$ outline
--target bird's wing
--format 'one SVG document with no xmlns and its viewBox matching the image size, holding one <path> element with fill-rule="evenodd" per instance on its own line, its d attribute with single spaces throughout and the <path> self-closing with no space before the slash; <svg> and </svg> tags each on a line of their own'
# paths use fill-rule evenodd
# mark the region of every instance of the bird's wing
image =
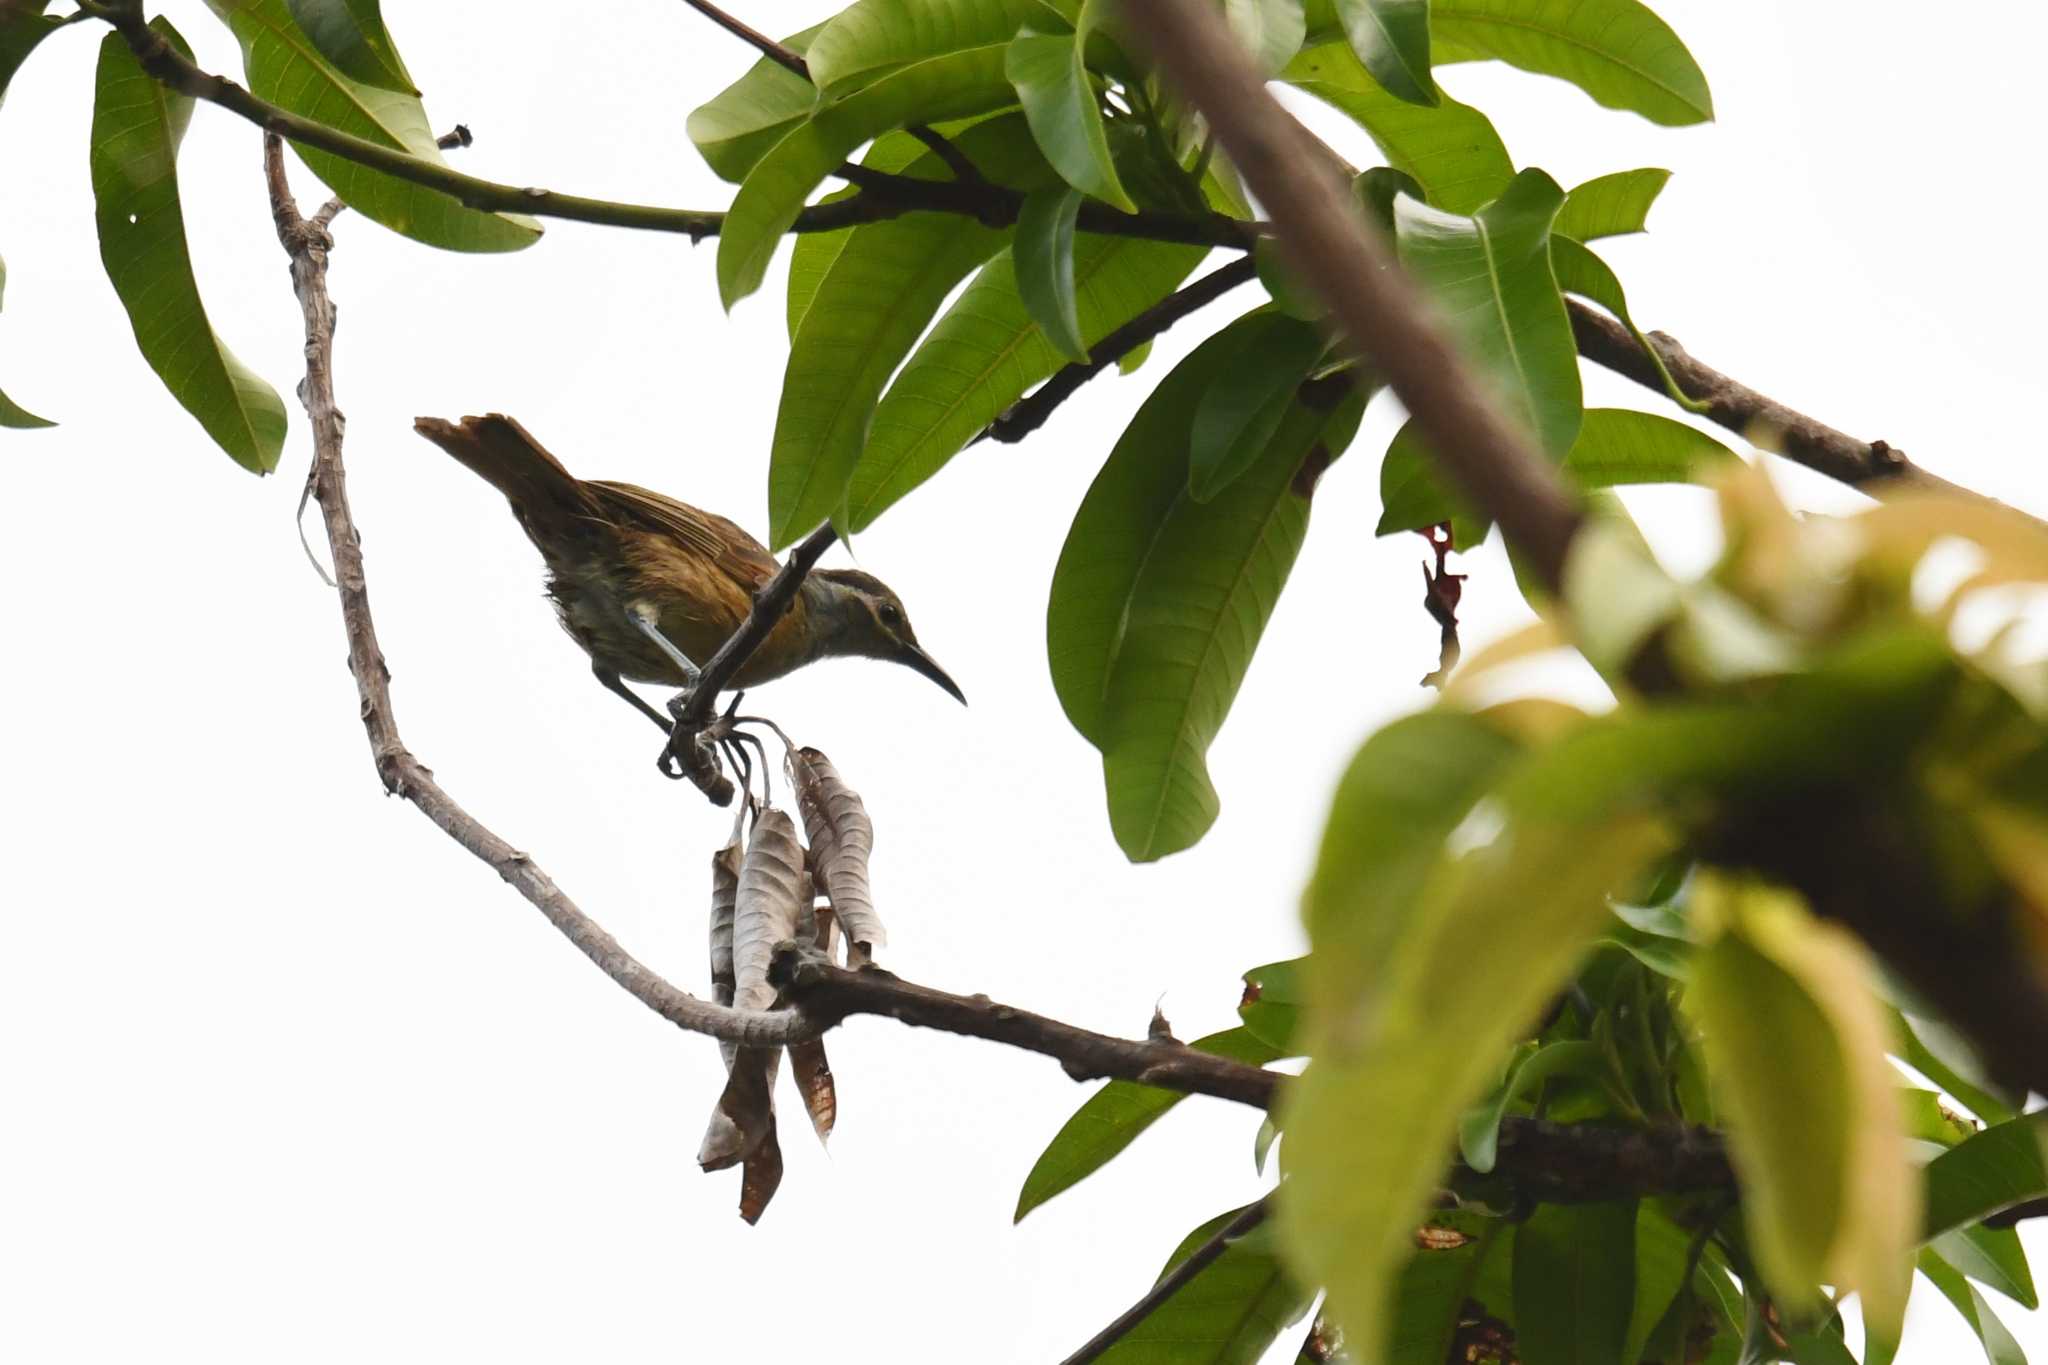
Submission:
<svg viewBox="0 0 2048 1365">
<path fill-rule="evenodd" d="M 627 482 L 589 481 L 585 484 L 615 515 L 651 525 L 672 535 L 751 591 L 766 584 L 780 568 L 775 558 L 757 541 L 732 521 Z"/>
</svg>

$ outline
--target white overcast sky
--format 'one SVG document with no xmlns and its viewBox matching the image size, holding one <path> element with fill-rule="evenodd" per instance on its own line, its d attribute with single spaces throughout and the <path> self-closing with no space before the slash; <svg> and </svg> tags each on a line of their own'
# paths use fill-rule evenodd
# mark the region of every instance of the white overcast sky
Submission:
<svg viewBox="0 0 2048 1365">
<path fill-rule="evenodd" d="M 737 1172 L 706 1178 L 691 1159 L 721 1075 L 715 1048 L 664 1025 L 591 968 L 522 900 L 376 784 L 332 598 L 301 554 L 292 520 L 309 448 L 299 408 L 280 474 L 259 482 L 217 452 L 144 366 L 96 256 L 86 155 L 95 25 L 39 50 L 0 107 L 0 251 L 8 263 L 0 387 L 62 427 L 1 435 L 0 562 L 8 584 L 0 1076 L 10 1108 L 0 1186 L 0 1355 L 13 1360 L 716 1359 L 795 1351 L 854 1360 L 1058 1360 L 1139 1294 L 1189 1227 L 1256 1194 L 1250 1112 L 1192 1100 L 1100 1175 L 1011 1227 L 1021 1177 L 1086 1091 L 1044 1059 L 865 1019 L 831 1037 L 842 1115 L 829 1157 L 786 1119 L 787 1179 L 759 1228 L 736 1218 Z M 860 539 L 859 562 L 901 591 L 924 639 L 974 701 L 964 710 L 909 672 L 858 662 L 816 669 L 754 698 L 860 787 L 879 828 L 874 874 L 899 973 L 1113 1031 L 1140 1033 L 1157 999 L 1185 1038 L 1231 1024 L 1240 970 L 1301 949 L 1295 906 L 1334 776 L 1371 727 L 1421 704 L 1435 639 L 1418 601 L 1419 539 L 1375 542 L 1377 453 L 1398 419 L 1384 403 L 1318 493 L 1315 528 L 1211 763 L 1225 808 L 1200 847 L 1155 867 L 1128 866 L 1108 835 L 1096 753 L 1065 724 L 1043 662 L 1045 588 L 1072 510 L 1134 405 L 1198 336 L 1257 301 L 1247 289 L 1169 337 L 1139 376 L 1097 382 L 1026 445 L 976 447 Z M 636 480 L 763 527 L 766 455 L 786 348 L 779 282 L 722 316 L 708 243 L 565 224 L 511 258 L 438 254 L 349 216 L 333 264 L 351 484 L 403 733 L 450 789 L 650 964 L 701 990 L 707 862 L 728 818 L 653 771 L 654 731 L 601 691 L 541 600 L 539 563 L 496 494 L 409 431 L 414 415 L 513 412 L 581 474 Z M 1990 493 L 2048 512 L 2035 407 L 2045 285 L 2032 230 L 2044 19 L 2032 6 L 1658 1 L 1711 77 L 1720 122 L 1675 132 L 1596 106 L 1567 86 L 1500 68 L 1449 68 L 1444 85 L 1493 114 L 1516 158 L 1566 183 L 1645 164 L 1676 171 L 1646 237 L 1605 245 L 1641 319 L 1763 390 Z M 437 123 L 475 129 L 464 169 L 519 184 L 706 208 L 728 201 L 685 139 L 684 116 L 751 57 L 680 4 L 391 4 L 388 17 Z M 300 323 L 263 200 L 255 129 L 202 107 L 180 163 L 193 255 L 216 329 L 291 401 Z M 1468 642 L 1496 635 L 1519 616 L 1502 560 L 1489 551 L 1468 564 Z M 1678 490 L 1636 502 L 1683 563 L 1710 550 L 1701 495 Z M 197 0 L 162 4 L 210 68 L 240 75 L 235 45 Z M 1923 1292 L 1908 1360 L 1969 1359 L 1958 1319 Z M 787 33 L 829 8 L 762 1 L 746 17 Z M 1662 409 L 1650 393 L 1594 372 L 1587 401 Z M 1853 507 L 1856 498 L 1803 476 L 1786 483 L 1806 506 Z M 2038 1351 L 2048 1328 L 2002 1304 Z"/>
</svg>

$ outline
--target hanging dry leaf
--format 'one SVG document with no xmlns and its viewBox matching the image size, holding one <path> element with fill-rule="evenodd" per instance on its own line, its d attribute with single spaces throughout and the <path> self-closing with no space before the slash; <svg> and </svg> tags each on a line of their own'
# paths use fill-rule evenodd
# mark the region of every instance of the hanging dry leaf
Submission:
<svg viewBox="0 0 2048 1365">
<path fill-rule="evenodd" d="M 709 929 L 710 974 L 714 999 L 719 1005 L 732 1006 L 735 996 L 735 974 L 733 946 L 735 907 L 742 855 L 736 830 L 733 842 L 714 853 L 712 863 L 712 892 Z M 721 1105 L 715 1107 L 700 1148 L 699 1161 L 709 1169 L 729 1165 L 737 1158 L 744 1144 L 740 1131 Z M 729 1079 L 736 1063 L 738 1046 L 722 1039 L 718 1044 Z"/>
<path fill-rule="evenodd" d="M 754 1156 L 774 1135 L 773 1089 L 780 1065 L 781 1048 L 740 1048 L 710 1119 L 697 1158 L 705 1173 L 727 1169 Z"/>
<path fill-rule="evenodd" d="M 815 1132 L 822 1143 L 829 1139 L 836 1119 L 836 1087 L 822 1039 L 815 1039 L 788 1047 L 792 1074 L 802 1095 Z"/>
<path fill-rule="evenodd" d="M 809 884 L 804 875 L 804 851 L 797 841 L 793 820 L 783 811 L 769 808 L 756 821 L 736 890 L 734 949 L 736 1007 L 764 1011 L 773 1005 L 776 993 L 768 981 L 768 967 L 776 943 L 795 937 L 799 911 L 810 904 Z"/>
<path fill-rule="evenodd" d="M 849 945 L 848 963 L 857 967 L 871 960 L 873 949 L 886 943 L 885 931 L 873 904 L 868 867 L 873 844 L 873 828 L 860 796 L 842 779 L 824 753 L 808 747 L 791 751 L 786 764 L 809 837 L 822 869 L 824 886 Z"/>
<path fill-rule="evenodd" d="M 746 1161 L 743 1171 L 739 1210 L 742 1218 L 750 1225 L 756 1224 L 779 1186 L 783 1173 L 783 1159 L 773 1125 L 772 1112 L 769 1117 L 769 1126 L 761 1144 Z"/>
</svg>

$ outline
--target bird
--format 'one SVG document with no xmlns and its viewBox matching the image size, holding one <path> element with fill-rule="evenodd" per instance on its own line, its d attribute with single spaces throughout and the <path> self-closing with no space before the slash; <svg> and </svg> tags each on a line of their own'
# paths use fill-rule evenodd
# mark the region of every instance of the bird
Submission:
<svg viewBox="0 0 2048 1365">
<path fill-rule="evenodd" d="M 626 685 L 626 681 L 694 687 L 702 665 L 748 616 L 755 595 L 781 567 L 769 551 L 734 522 L 631 483 L 578 479 L 513 418 L 493 413 L 454 421 L 417 417 L 414 429 L 505 495 L 517 520 L 546 562 L 549 594 L 563 628 L 589 656 L 596 680 L 669 732 L 674 722 Z M 965 704 L 965 694 L 918 642 L 899 596 L 873 575 L 851 569 L 815 569 L 804 579 L 795 602 L 732 679 L 741 689 L 776 679 L 824 658 L 869 657 L 907 666 Z"/>
</svg>

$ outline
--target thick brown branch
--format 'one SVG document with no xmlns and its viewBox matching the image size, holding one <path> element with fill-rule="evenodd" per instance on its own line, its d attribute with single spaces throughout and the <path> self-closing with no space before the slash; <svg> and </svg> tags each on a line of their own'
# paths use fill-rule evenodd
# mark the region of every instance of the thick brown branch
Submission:
<svg viewBox="0 0 2048 1365">
<path fill-rule="evenodd" d="M 1140 1299 L 1093 1338 L 1065 1360 L 1061 1365 L 1090 1365 L 1218 1259 L 1232 1243 L 1260 1225 L 1268 1215 L 1268 1200 L 1262 1199 L 1241 1211 L 1164 1276 Z"/>
<path fill-rule="evenodd" d="M 1496 1170 L 1508 1176 L 1518 1191 L 1537 1202 L 1562 1203 L 1606 1202 L 1614 1199 L 1731 1189 L 1735 1183 L 1725 1146 L 1719 1134 L 1699 1127 L 1671 1125 L 1645 1128 L 1608 1127 L 1596 1124 L 1565 1124 L 1511 1116 L 1503 1121 L 1498 1144 Z"/>
<path fill-rule="evenodd" d="M 1123 0 L 1129 31 L 1145 41 L 1176 88 L 1201 110 L 1259 202 L 1270 212 L 1283 254 L 1332 309 L 1335 319 L 1401 399 L 1457 489 L 1498 522 L 1544 583 L 1559 584 L 1567 548 L 1580 522 L 1580 512 L 1565 488 L 1482 383 L 1407 275 L 1394 266 L 1385 248 L 1360 228 L 1343 181 L 1303 128 L 1272 99 L 1256 69 L 1211 8 L 1172 0 Z"/>
<path fill-rule="evenodd" d="M 1088 361 L 1069 364 L 997 418 L 976 440 L 989 439 L 1004 443 L 1016 443 L 1041 427 L 1054 411 L 1090 379 L 1186 317 L 1231 290 L 1256 278 L 1255 260 L 1248 255 L 1226 265 L 1159 302 L 1107 335 L 1091 349 Z"/>
</svg>

